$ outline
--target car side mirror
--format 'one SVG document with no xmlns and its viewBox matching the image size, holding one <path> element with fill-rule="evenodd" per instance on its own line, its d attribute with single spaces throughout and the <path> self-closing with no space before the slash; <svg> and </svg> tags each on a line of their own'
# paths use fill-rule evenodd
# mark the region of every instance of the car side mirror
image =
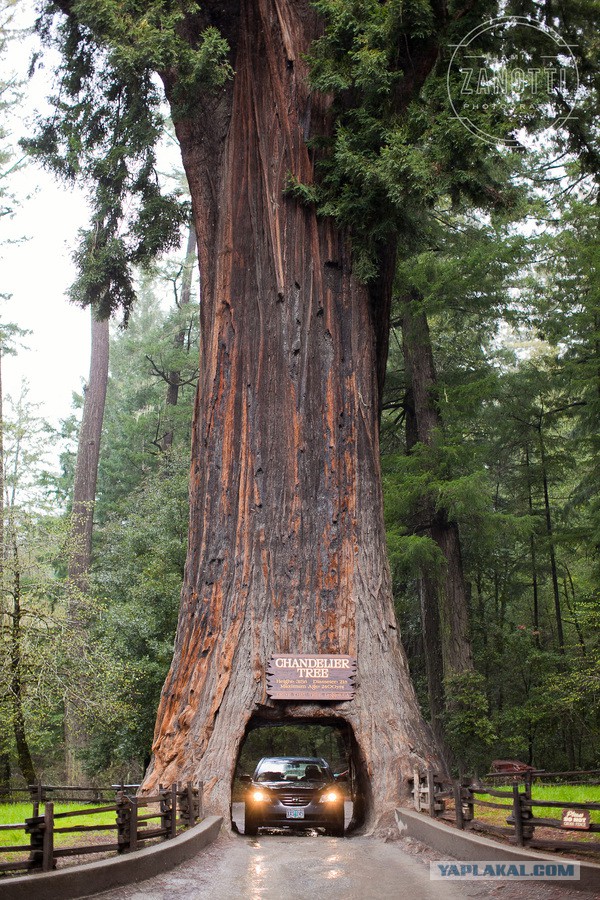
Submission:
<svg viewBox="0 0 600 900">
<path fill-rule="evenodd" d="M 345 773 L 342 773 L 334 775 L 336 782 L 348 782 L 348 775 Z"/>
<path fill-rule="evenodd" d="M 242 783 L 247 784 L 251 783 L 252 780 L 250 775 L 248 774 L 243 774 L 239 777 L 239 781 Z"/>
</svg>

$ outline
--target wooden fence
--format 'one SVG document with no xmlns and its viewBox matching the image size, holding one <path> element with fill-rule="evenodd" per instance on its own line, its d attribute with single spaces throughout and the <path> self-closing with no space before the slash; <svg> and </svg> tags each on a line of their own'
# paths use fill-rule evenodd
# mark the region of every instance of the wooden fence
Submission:
<svg viewBox="0 0 600 900">
<path fill-rule="evenodd" d="M 111 802 L 119 792 L 130 794 L 135 794 L 140 787 L 140 783 L 132 784 L 119 783 L 108 786 L 92 785 L 86 786 L 64 785 L 47 785 L 40 781 L 26 786 L 12 785 L 6 789 L 0 791 L 0 802 L 9 802 L 14 801 L 21 795 L 41 804 L 47 800 L 70 802 Z"/>
<path fill-rule="evenodd" d="M 564 835 L 573 832 L 600 833 L 600 824 L 590 823 L 587 813 L 600 810 L 600 803 L 553 800 L 533 800 L 532 795 L 532 777 L 528 775 L 511 776 L 512 784 L 506 785 L 504 790 L 477 782 L 461 781 L 451 781 L 429 770 L 425 774 L 415 770 L 411 781 L 415 809 L 426 812 L 430 816 L 452 821 L 459 829 L 480 831 L 503 837 L 512 844 L 548 850 L 587 851 L 600 852 L 600 841 L 563 840 Z M 477 817 L 477 807 L 507 810 L 506 825 L 497 825 Z M 541 808 L 574 811 L 569 815 L 575 824 L 570 828 L 566 827 L 562 817 L 557 819 L 535 816 L 535 810 Z M 556 838 L 535 838 L 535 828 L 550 828 L 562 831 L 563 835 Z M 454 811 L 447 810 L 447 801 L 451 797 L 454 801 Z M 567 775 L 572 773 L 547 773 L 554 776 L 558 774 Z M 533 778 L 540 777 L 534 772 Z M 485 796 L 493 799 L 481 799 Z"/>
<path fill-rule="evenodd" d="M 191 828 L 204 818 L 203 805 L 203 786 L 201 782 L 195 785 L 190 782 L 186 786 L 176 785 L 164 789 L 161 785 L 156 795 L 135 797 L 119 789 L 113 803 L 100 806 L 87 806 L 69 812 L 55 812 L 54 801 L 44 799 L 48 792 L 65 790 L 46 786 L 42 804 L 37 798 L 33 802 L 33 815 L 23 823 L 0 825 L 0 830 L 21 830 L 29 837 L 29 843 L 5 847 L 0 846 L 0 854 L 29 853 L 26 858 L 12 862 L 0 862 L 0 873 L 22 870 L 30 872 L 47 872 L 55 868 L 57 858 L 111 852 L 124 853 L 136 850 L 150 840 L 175 838 L 178 827 Z M 96 832 L 116 832 L 114 841 L 65 847 L 55 847 L 55 836 L 73 833 L 92 834 Z M 108 812 L 115 812 L 115 823 L 90 825 L 62 825 L 63 820 Z"/>
</svg>

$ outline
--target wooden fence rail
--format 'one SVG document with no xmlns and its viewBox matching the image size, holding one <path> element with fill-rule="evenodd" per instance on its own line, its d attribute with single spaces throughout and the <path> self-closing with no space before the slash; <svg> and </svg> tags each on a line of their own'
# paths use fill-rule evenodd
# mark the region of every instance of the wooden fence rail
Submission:
<svg viewBox="0 0 600 900">
<path fill-rule="evenodd" d="M 187 783 L 184 787 L 180 784 L 167 787 L 160 786 L 156 795 L 137 797 L 126 792 L 132 785 L 118 787 L 115 803 L 98 806 L 90 806 L 67 812 L 55 812 L 54 800 L 46 800 L 42 803 L 37 797 L 33 801 L 33 815 L 21 823 L 0 825 L 0 830 L 23 831 L 29 838 L 29 844 L 0 847 L 0 854 L 29 852 L 27 858 L 11 862 L 0 862 L 0 874 L 12 871 L 47 872 L 55 868 L 57 859 L 70 856 L 81 856 L 102 852 L 129 853 L 157 838 L 170 839 L 176 837 L 178 828 L 190 828 L 203 819 L 203 783 Z M 72 833 L 105 832 L 116 832 L 116 840 L 96 844 L 55 848 L 55 836 Z M 62 820 L 108 812 L 115 812 L 115 823 L 84 825 L 62 825 Z M 55 789 L 46 787 L 47 792 Z"/>
<path fill-rule="evenodd" d="M 411 783 L 415 809 L 425 812 L 434 817 L 442 817 L 446 811 L 446 800 L 452 796 L 454 800 L 454 822 L 460 830 L 477 830 L 508 838 L 509 842 L 521 847 L 525 846 L 546 849 L 600 851 L 600 841 L 578 841 L 535 837 L 535 828 L 551 828 L 560 830 L 565 834 L 583 831 L 593 833 L 600 833 L 600 825 L 589 821 L 589 812 L 600 811 L 600 803 L 553 800 L 533 800 L 532 795 L 532 779 L 523 775 L 513 776 L 513 782 L 502 789 L 467 780 L 452 782 L 429 769 L 425 774 L 415 769 Z M 507 810 L 506 825 L 497 825 L 475 816 L 477 807 Z M 559 819 L 535 816 L 535 810 L 540 808 L 563 809 L 563 817 Z M 570 827 L 565 824 L 565 811 L 573 811 L 571 818 L 574 824 Z M 552 773 L 568 775 L 573 773 Z M 481 799 L 485 796 L 493 799 Z"/>
<path fill-rule="evenodd" d="M 123 783 L 106 786 L 94 785 L 85 786 L 75 785 L 47 785 L 39 781 L 25 786 L 12 786 L 0 791 L 0 802 L 8 802 L 20 794 L 30 798 L 32 802 L 37 802 L 41 804 L 48 800 L 67 802 L 110 802 L 109 798 L 113 798 L 120 791 L 135 795 L 141 784 L 127 784 Z"/>
</svg>

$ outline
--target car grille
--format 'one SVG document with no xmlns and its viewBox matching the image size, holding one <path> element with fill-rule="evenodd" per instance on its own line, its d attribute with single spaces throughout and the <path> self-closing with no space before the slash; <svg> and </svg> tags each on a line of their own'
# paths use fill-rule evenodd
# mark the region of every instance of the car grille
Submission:
<svg viewBox="0 0 600 900">
<path fill-rule="evenodd" d="M 307 806 L 311 801 L 312 795 L 301 795 L 297 793 L 277 793 L 278 798 L 284 806 L 299 807 Z"/>
</svg>

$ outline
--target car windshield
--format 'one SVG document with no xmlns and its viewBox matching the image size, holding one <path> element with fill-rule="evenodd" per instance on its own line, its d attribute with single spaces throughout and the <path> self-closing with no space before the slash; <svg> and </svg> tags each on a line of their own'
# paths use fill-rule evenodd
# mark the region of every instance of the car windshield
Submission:
<svg viewBox="0 0 600 900">
<path fill-rule="evenodd" d="M 314 760 L 308 760 L 292 759 L 288 760 L 278 759 L 264 759 L 259 766 L 255 778 L 258 782 L 283 781 L 293 783 L 305 783 L 315 781 L 325 782 L 333 780 L 330 771 L 324 764 Z"/>
</svg>

